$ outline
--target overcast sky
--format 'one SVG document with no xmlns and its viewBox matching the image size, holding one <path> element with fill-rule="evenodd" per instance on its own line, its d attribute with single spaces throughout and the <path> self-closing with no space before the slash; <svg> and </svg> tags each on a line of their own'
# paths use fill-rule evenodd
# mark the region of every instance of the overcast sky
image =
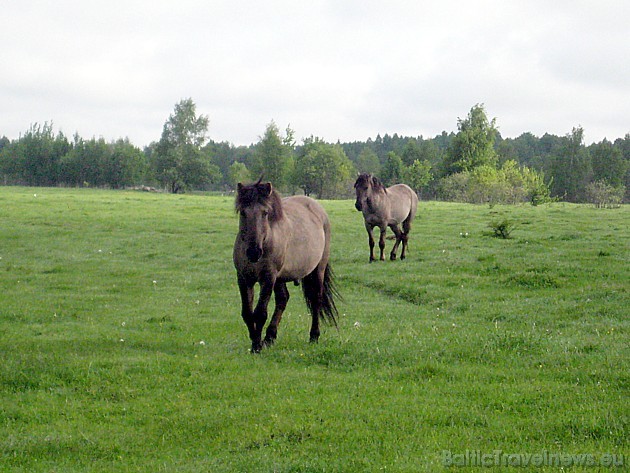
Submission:
<svg viewBox="0 0 630 473">
<path fill-rule="evenodd" d="M 102 137 L 109 141 L 127 137 L 140 148 L 160 138 L 163 125 L 180 99 L 193 98 L 198 113 L 210 117 L 208 137 L 242 146 L 257 142 L 272 119 L 282 131 L 290 124 L 298 140 L 313 135 L 330 142 L 363 140 L 384 133 L 432 137 L 444 131 L 457 131 L 457 118 L 464 118 L 475 104 L 483 103 L 504 137 L 516 137 L 523 133 L 567 135 L 577 125 L 584 127 L 586 144 L 622 137 L 630 130 L 630 0 L 459 1 L 293 0 L 96 0 L 0 0 L 0 134 L 15 140 L 35 123 L 52 122 L 55 131 L 87 138 Z"/>
</svg>

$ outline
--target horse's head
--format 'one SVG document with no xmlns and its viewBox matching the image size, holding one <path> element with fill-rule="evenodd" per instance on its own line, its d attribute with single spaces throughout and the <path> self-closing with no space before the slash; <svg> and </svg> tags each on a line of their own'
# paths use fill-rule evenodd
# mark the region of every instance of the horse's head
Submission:
<svg viewBox="0 0 630 473">
<path fill-rule="evenodd" d="M 374 192 L 378 192 L 384 188 L 380 181 L 375 177 L 370 174 L 362 173 L 357 178 L 354 185 L 356 196 L 355 207 L 358 211 L 369 210 L 371 206 L 371 199 Z"/>
<path fill-rule="evenodd" d="M 238 184 L 235 208 L 240 215 L 239 228 L 239 237 L 246 245 L 246 257 L 250 262 L 255 263 L 261 259 L 264 253 L 264 243 L 268 240 L 272 224 L 282 217 L 282 209 L 279 196 L 273 189 L 271 183 L 263 183 L 259 182 L 249 185 Z"/>
</svg>

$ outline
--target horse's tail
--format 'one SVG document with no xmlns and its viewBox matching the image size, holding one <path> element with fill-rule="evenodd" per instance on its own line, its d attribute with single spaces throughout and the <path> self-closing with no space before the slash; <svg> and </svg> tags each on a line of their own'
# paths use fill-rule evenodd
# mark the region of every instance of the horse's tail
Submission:
<svg viewBox="0 0 630 473">
<path fill-rule="evenodd" d="M 317 269 L 302 281 L 302 287 L 306 304 L 311 314 L 313 314 L 318 306 L 320 309 L 319 318 L 337 326 L 338 311 L 335 302 L 340 296 L 334 281 L 334 275 L 329 262 L 326 267 L 321 285 L 318 283 Z"/>
</svg>

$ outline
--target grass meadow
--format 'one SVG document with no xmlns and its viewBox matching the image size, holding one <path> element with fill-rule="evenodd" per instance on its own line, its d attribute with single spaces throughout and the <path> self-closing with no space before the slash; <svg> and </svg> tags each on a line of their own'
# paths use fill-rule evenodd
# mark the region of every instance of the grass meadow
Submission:
<svg viewBox="0 0 630 473">
<path fill-rule="evenodd" d="M 496 454 L 502 463 L 482 471 L 559 471 L 560 455 L 593 455 L 594 464 L 564 464 L 568 471 L 609 471 L 598 462 L 609 453 L 618 462 L 613 471 L 628 469 L 629 373 L 630 207 L 610 210 L 561 203 L 539 206 L 482 206 L 421 201 L 406 261 L 368 263 L 368 246 L 361 216 L 350 201 L 323 201 L 333 224 L 332 263 L 342 297 L 338 328 L 324 327 L 319 344 L 308 344 L 309 319 L 300 288 L 289 286 L 292 295 L 274 347 L 252 356 L 230 255 L 238 224 L 231 197 L 69 189 L 0 187 L 0 472 L 352 472 L 375 471 L 410 472 L 452 471 L 478 454 Z M 507 218 L 514 224 L 510 239 L 492 238 L 489 224 Z M 543 455 L 543 464 L 521 468 L 529 456 Z"/>
</svg>

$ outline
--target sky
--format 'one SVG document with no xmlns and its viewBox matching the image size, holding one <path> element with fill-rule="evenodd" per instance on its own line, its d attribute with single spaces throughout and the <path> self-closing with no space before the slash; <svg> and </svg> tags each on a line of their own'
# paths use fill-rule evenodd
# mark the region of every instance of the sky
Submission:
<svg viewBox="0 0 630 473">
<path fill-rule="evenodd" d="M 624 137 L 630 130 L 630 4 L 628 0 L 462 0 L 416 1 L 392 0 L 257 0 L 56 0 L 0 0 L 0 136 L 16 139 L 35 124 L 52 123 L 55 133 L 112 141 L 124 137 L 140 148 L 160 139 L 163 127 L 179 101 L 192 98 L 199 114 L 209 117 L 208 139 L 242 145 L 257 143 L 272 120 L 283 133 L 289 125 L 298 141 L 313 135 L 329 142 L 363 141 L 381 134 L 433 137 L 443 131 L 456 132 L 458 119 L 464 119 L 475 104 L 484 104 L 488 118 L 494 118 L 502 137 L 515 138 L 523 133 L 567 135 L 577 126 L 583 127 L 586 144 Z"/>
</svg>

